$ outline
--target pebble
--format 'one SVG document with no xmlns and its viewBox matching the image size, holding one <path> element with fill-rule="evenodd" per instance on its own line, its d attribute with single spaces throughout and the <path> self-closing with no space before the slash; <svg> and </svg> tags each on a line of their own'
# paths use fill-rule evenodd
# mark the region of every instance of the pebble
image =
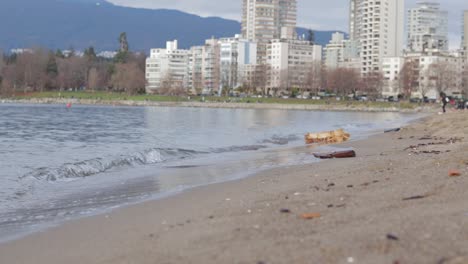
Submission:
<svg viewBox="0 0 468 264">
<path fill-rule="evenodd" d="M 347 260 L 348 263 L 354 263 L 354 258 L 352 257 L 348 257 Z"/>
</svg>

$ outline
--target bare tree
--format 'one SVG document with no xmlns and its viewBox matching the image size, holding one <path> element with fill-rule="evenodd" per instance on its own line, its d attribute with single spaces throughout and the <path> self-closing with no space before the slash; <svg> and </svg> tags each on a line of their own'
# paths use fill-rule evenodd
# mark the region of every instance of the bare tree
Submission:
<svg viewBox="0 0 468 264">
<path fill-rule="evenodd" d="M 0 50 L 0 78 L 2 75 L 2 71 L 6 64 L 4 58 L 3 52 L 4 51 Z"/>
<path fill-rule="evenodd" d="M 419 81 L 418 80 L 419 76 L 417 68 L 418 66 L 415 60 L 410 60 L 405 62 L 399 74 L 399 80 L 398 84 L 400 92 L 402 92 L 405 98 L 410 98 L 413 92 L 417 90 L 419 85 Z"/>
<path fill-rule="evenodd" d="M 431 90 L 436 89 L 435 86 L 434 78 L 431 74 L 431 69 L 429 68 L 427 69 L 421 70 L 420 74 L 421 76 L 419 79 L 419 89 L 418 89 L 420 93 L 423 98 L 427 97 L 428 94 Z"/>
<path fill-rule="evenodd" d="M 0 88 L 0 93 L 3 95 L 9 96 L 13 94 L 14 94 L 17 85 L 16 84 L 18 74 L 17 73 L 16 66 L 15 64 L 11 64 L 4 67 L 2 71 L 2 80 Z"/>
<path fill-rule="evenodd" d="M 99 88 L 100 82 L 100 77 L 97 69 L 93 67 L 93 68 L 90 69 L 88 75 L 88 82 L 87 87 L 91 90 L 93 91 Z"/>
<path fill-rule="evenodd" d="M 253 72 L 251 77 L 252 79 L 252 84 L 248 92 L 250 94 L 257 91 L 261 91 L 264 92 L 266 88 L 267 81 L 269 70 L 269 66 L 265 64 L 261 64 L 256 66 L 254 71 Z"/>
<path fill-rule="evenodd" d="M 316 95 L 320 92 L 322 80 L 323 72 L 322 74 L 322 69 L 323 67 L 321 61 L 316 61 L 318 62 L 314 62 L 309 65 L 306 80 L 306 85 L 310 92 L 312 92 Z"/>
<path fill-rule="evenodd" d="M 161 84 L 160 90 L 159 88 L 157 92 L 158 94 L 167 95 L 173 95 L 177 96 L 186 95 L 187 93 L 186 89 L 184 87 L 184 81 L 175 77 L 171 72 L 167 72 L 164 77 L 160 80 Z M 202 90 L 200 90 L 201 94 Z"/>
<path fill-rule="evenodd" d="M 366 74 L 363 79 L 363 86 L 365 93 L 369 96 L 373 98 L 376 98 L 382 95 L 382 90 L 384 85 L 384 81 L 383 74 L 380 72 L 373 72 Z"/>
<path fill-rule="evenodd" d="M 348 68 L 337 68 L 327 72 L 327 87 L 337 95 L 342 96 L 346 96 L 350 94 L 356 94 L 360 87 L 361 82 L 359 74 L 356 70 Z"/>
<path fill-rule="evenodd" d="M 29 90 L 35 91 L 40 90 L 42 91 L 47 83 L 44 74 L 47 73 L 48 53 L 45 49 L 36 48 L 31 51 L 27 51 L 17 55 L 16 62 L 16 76 L 15 85 L 17 89 L 21 89 L 25 92 Z"/>
<path fill-rule="evenodd" d="M 448 62 L 439 62 L 429 65 L 428 72 L 433 83 L 434 88 L 436 89 L 438 93 L 447 91 L 451 88 L 457 88 L 458 84 L 457 83 L 457 76 L 456 65 Z"/>
<path fill-rule="evenodd" d="M 463 67 L 462 74 L 462 81 L 463 93 L 465 98 L 468 98 L 468 61 L 466 61 Z"/>
<path fill-rule="evenodd" d="M 145 76 L 144 72 L 140 69 L 136 63 L 128 63 L 124 64 L 117 64 L 115 67 L 115 72 L 111 79 L 111 83 L 115 91 L 123 91 L 129 94 L 136 94 L 144 91 L 146 83 Z"/>
<path fill-rule="evenodd" d="M 292 90 L 291 89 L 290 74 L 290 70 L 289 68 L 287 69 L 282 69 L 279 74 L 279 83 L 278 87 L 281 92 L 288 91 Z M 273 75 L 272 77 L 274 77 Z"/>
<path fill-rule="evenodd" d="M 79 57 L 74 56 L 68 58 L 62 59 L 58 59 L 58 70 L 57 83 L 60 90 L 69 89 L 76 89 L 87 86 L 88 72 L 88 67 L 86 59 Z"/>
</svg>

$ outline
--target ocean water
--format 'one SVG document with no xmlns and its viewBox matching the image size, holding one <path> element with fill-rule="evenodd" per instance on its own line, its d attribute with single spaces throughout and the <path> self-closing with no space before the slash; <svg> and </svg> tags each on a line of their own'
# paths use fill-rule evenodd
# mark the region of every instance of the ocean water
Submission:
<svg viewBox="0 0 468 264">
<path fill-rule="evenodd" d="M 303 136 L 307 132 L 330 130 L 343 128 L 352 134 L 353 140 L 361 139 L 389 128 L 400 127 L 418 116 L 393 113 L 317 112 L 303 111 L 230 109 L 81 106 L 75 106 L 69 109 L 62 105 L 24 105 L 0 104 L 0 242 L 16 238 L 60 223 L 67 220 L 104 212 L 124 205 L 174 194 L 193 187 L 245 177 L 266 169 L 318 162 L 311 154 L 315 150 L 304 146 Z"/>
</svg>

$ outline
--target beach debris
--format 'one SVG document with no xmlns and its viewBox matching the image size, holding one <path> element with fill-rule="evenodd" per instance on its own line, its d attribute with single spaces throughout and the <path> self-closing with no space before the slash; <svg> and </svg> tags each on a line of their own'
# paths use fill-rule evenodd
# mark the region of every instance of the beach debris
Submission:
<svg viewBox="0 0 468 264">
<path fill-rule="evenodd" d="M 306 214 L 302 214 L 301 217 L 301 218 L 306 220 L 310 220 L 318 218 L 322 217 L 321 216 L 321 214 L 319 213 L 304 213 Z"/>
<path fill-rule="evenodd" d="M 395 235 L 389 233 L 389 234 L 386 235 L 386 237 L 388 240 L 399 241 L 399 238 Z"/>
<path fill-rule="evenodd" d="M 316 153 L 312 154 L 317 158 L 322 159 L 344 158 L 352 158 L 356 157 L 356 152 L 353 150 L 348 150 L 344 151 L 338 151 L 326 153 Z"/>
<path fill-rule="evenodd" d="M 402 129 L 400 128 L 393 128 L 395 129 L 390 129 L 384 130 L 384 133 L 398 132 Z"/>
<path fill-rule="evenodd" d="M 290 213 L 292 212 L 288 209 L 281 209 L 280 212 L 282 213 L 286 213 L 284 214 L 289 213 Z"/>
<path fill-rule="evenodd" d="M 339 130 L 314 133 L 306 133 L 305 138 L 306 144 L 310 144 L 317 143 L 326 144 L 341 143 L 349 140 L 351 136 L 342 129 L 337 129 Z"/>
<path fill-rule="evenodd" d="M 432 140 L 433 138 L 429 136 L 425 136 L 423 137 L 422 137 L 418 140 Z"/>
<path fill-rule="evenodd" d="M 438 139 L 440 141 L 438 142 L 422 143 L 415 145 L 411 145 L 405 149 L 403 150 L 416 150 L 421 147 L 433 146 L 438 145 L 445 145 L 454 144 L 458 142 L 462 142 L 463 138 L 455 137 L 456 138 L 451 138 L 447 140 L 443 141 L 443 139 L 442 138 Z"/>
<path fill-rule="evenodd" d="M 347 188 L 353 188 L 355 186 L 353 185 L 347 185 Z"/>
<path fill-rule="evenodd" d="M 427 197 L 426 195 L 416 195 L 418 196 L 413 196 L 405 198 L 402 200 L 405 201 L 414 200 L 423 199 Z"/>
<path fill-rule="evenodd" d="M 229 198 L 224 199 L 227 201 L 231 201 L 231 199 Z"/>
<path fill-rule="evenodd" d="M 214 219 L 214 216 L 210 215 L 212 216 L 207 217 L 210 219 Z"/>
<path fill-rule="evenodd" d="M 355 261 L 353 257 L 348 257 L 347 260 L 348 263 L 354 263 L 354 261 Z"/>
<path fill-rule="evenodd" d="M 452 169 L 451 171 L 450 169 L 448 175 L 451 177 L 456 177 L 461 176 L 461 172 L 457 170 Z"/>
</svg>

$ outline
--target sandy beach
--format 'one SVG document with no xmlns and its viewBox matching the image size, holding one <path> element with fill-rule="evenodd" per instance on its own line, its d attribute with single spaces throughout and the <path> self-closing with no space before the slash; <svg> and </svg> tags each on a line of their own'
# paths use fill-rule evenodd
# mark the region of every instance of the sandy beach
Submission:
<svg viewBox="0 0 468 264">
<path fill-rule="evenodd" d="M 375 136 L 363 141 L 345 143 L 339 146 L 355 148 L 358 158 L 323 161 L 317 164 L 269 170 L 242 180 L 197 188 L 169 198 L 144 203 L 117 210 L 111 213 L 68 222 L 61 226 L 14 241 L 0 244 L 0 264 L 33 263 L 41 264 L 70 263 L 249 263 L 257 264 L 284 263 L 317 263 L 468 264 L 468 121 L 466 112 L 452 112 L 446 115 L 434 115 L 396 132 Z M 314 219 L 303 219 L 302 214 L 314 214 Z M 450 170 L 460 176 L 449 177 Z"/>
</svg>

